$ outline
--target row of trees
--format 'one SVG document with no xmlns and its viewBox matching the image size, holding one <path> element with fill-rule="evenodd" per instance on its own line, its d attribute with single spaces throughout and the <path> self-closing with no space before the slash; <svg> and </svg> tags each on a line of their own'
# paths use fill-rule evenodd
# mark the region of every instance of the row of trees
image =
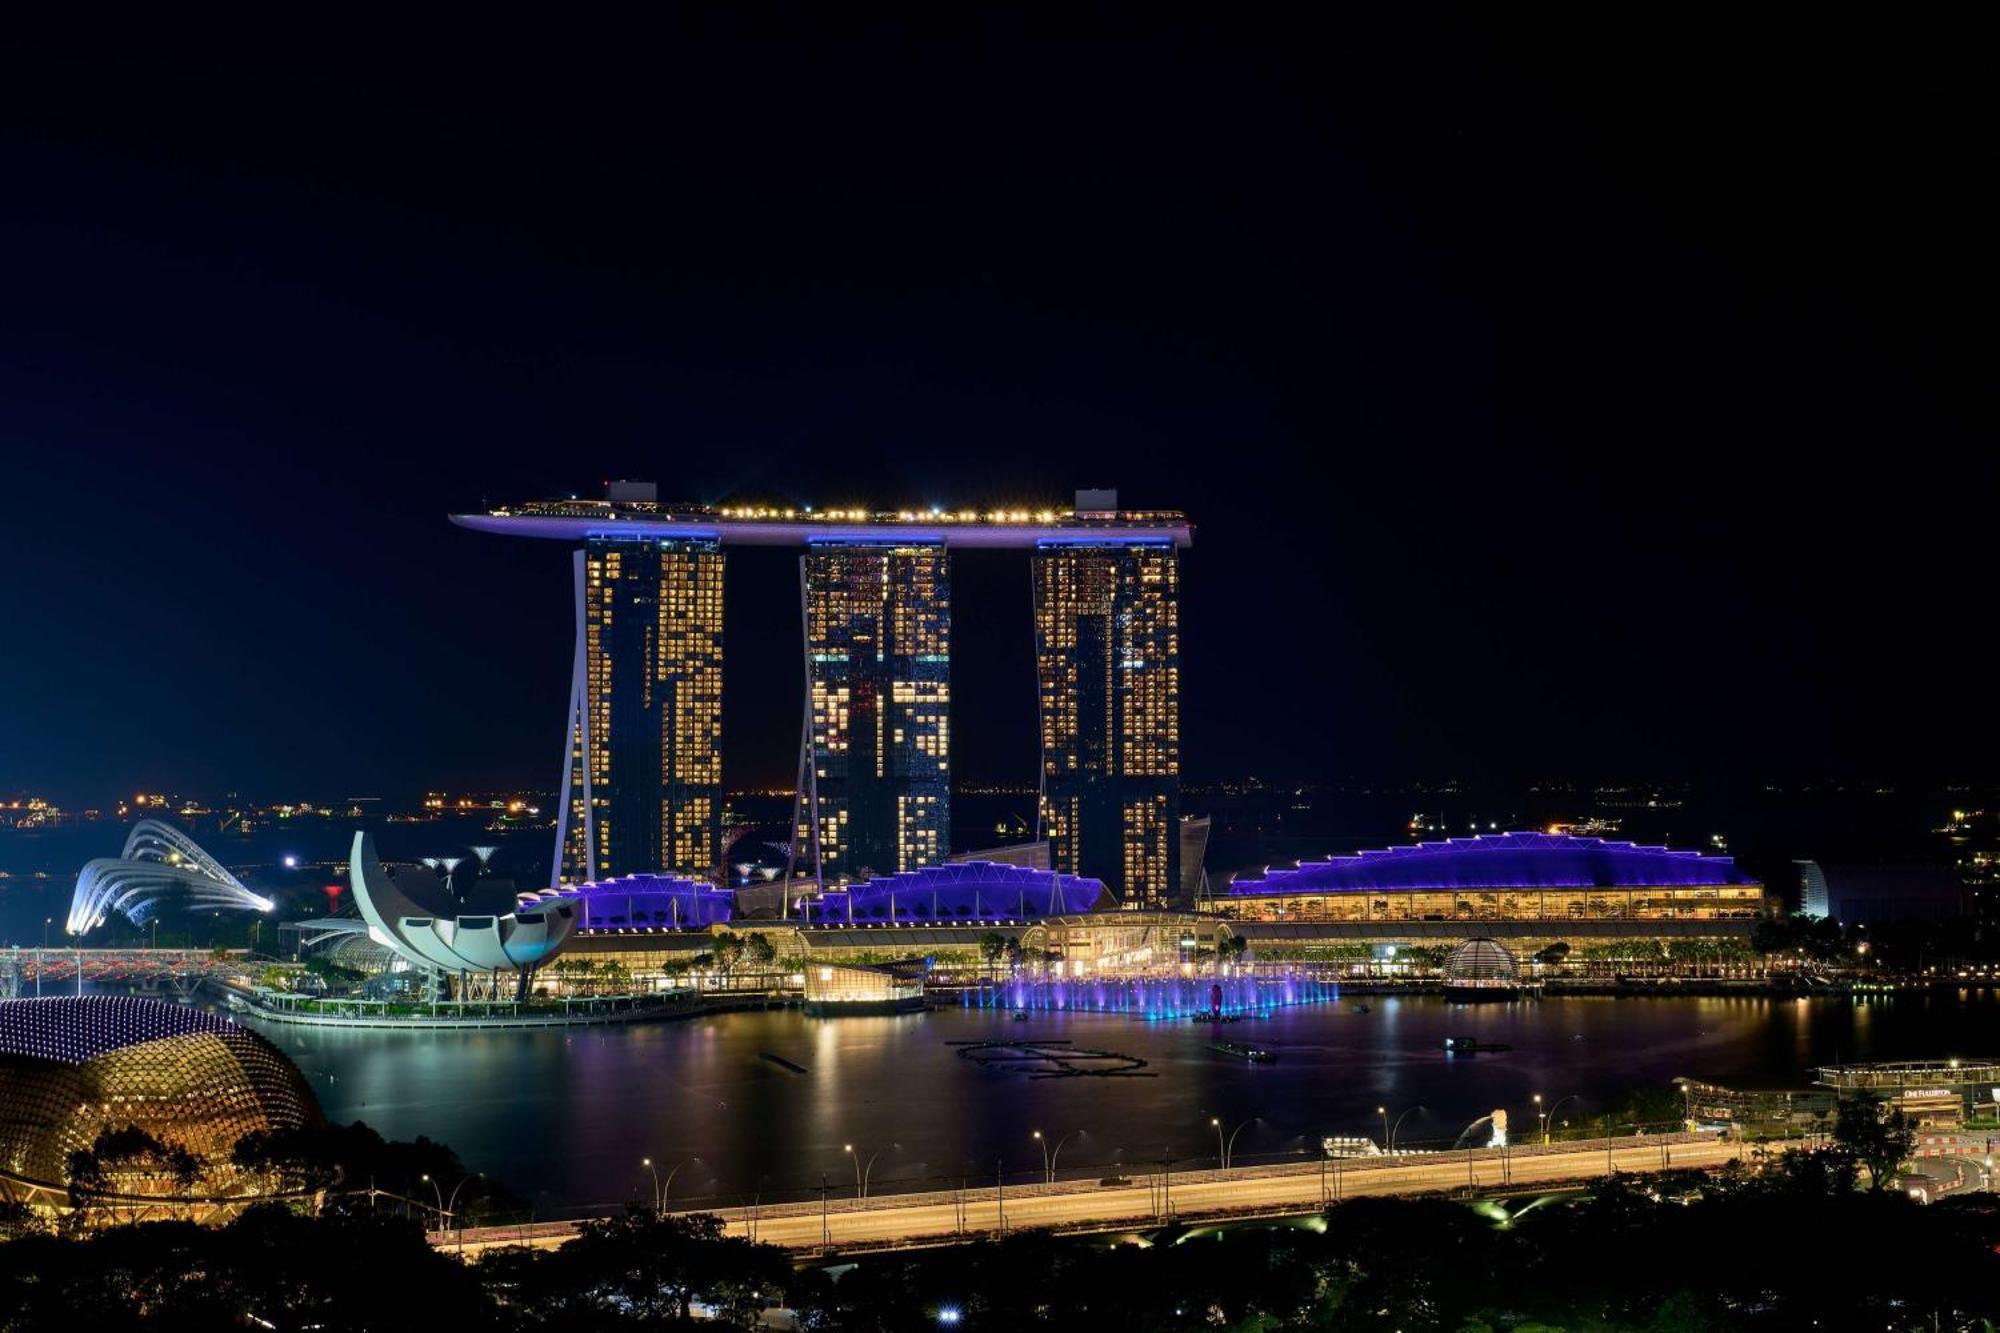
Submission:
<svg viewBox="0 0 2000 1333">
<path fill-rule="evenodd" d="M 1751 943 L 1760 953 L 1804 958 L 1820 962 L 1852 964 L 1864 959 L 1873 966 L 1912 972 L 1949 960 L 2000 961 L 2000 933 L 1978 917 L 1900 920 L 1844 927 L 1832 919 L 1795 914 L 1758 922 Z"/>
</svg>

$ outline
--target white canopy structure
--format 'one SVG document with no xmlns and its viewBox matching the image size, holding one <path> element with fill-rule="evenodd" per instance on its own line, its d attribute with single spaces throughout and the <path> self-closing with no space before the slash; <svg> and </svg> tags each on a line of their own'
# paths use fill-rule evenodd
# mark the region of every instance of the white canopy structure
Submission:
<svg viewBox="0 0 2000 1333">
<path fill-rule="evenodd" d="M 371 834 L 356 832 L 351 849 L 350 876 L 354 900 L 372 940 L 427 970 L 452 974 L 518 973 L 522 991 L 532 970 L 555 955 L 566 942 L 576 916 L 569 902 L 550 902 L 500 917 L 491 914 L 438 917 L 422 908 L 401 891 L 377 855 Z"/>
<path fill-rule="evenodd" d="M 270 912 L 275 902 L 250 890 L 180 829 L 149 818 L 133 826 L 120 857 L 92 859 L 78 877 L 66 926 L 67 933 L 78 937 L 100 925 L 115 911 L 138 925 L 150 917 L 164 898 L 183 897 L 192 908 Z"/>
</svg>

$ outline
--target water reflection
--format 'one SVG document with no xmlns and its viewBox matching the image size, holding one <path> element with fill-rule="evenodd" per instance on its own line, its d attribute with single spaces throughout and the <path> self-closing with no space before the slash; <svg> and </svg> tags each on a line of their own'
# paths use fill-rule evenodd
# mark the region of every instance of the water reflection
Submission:
<svg viewBox="0 0 2000 1333">
<path fill-rule="evenodd" d="M 870 1185 L 876 1191 L 954 1180 L 1039 1179 L 1043 1158 L 1033 1136 L 1088 1131 L 1063 1148 L 1063 1175 L 1110 1174 L 1170 1154 L 1190 1166 L 1214 1159 L 1213 1119 L 1256 1122 L 1242 1132 L 1234 1156 L 1245 1163 L 1308 1150 L 1324 1134 L 1381 1136 L 1379 1106 L 1411 1109 L 1398 1141 L 1449 1140 L 1467 1122 L 1501 1108 L 1519 1128 L 1536 1124 L 1534 1094 L 1585 1122 L 1623 1100 L 1635 1083 L 1657 1088 L 1678 1076 L 1758 1087 L 1805 1087 L 1820 1062 L 1994 1055 L 1992 999 L 1900 996 L 1885 999 L 1573 998 L 1466 1006 L 1430 997 L 1377 998 L 1365 1014 L 1346 1004 L 1285 1007 L 1220 1030 L 1199 1022 L 1150 1023 L 1122 1015 L 1043 1010 L 1018 1023 L 1005 1008 L 812 1021 L 792 1012 L 738 1013 L 690 1022 L 579 1031 L 391 1034 L 266 1028 L 306 1070 L 332 1117 L 364 1119 L 392 1137 L 434 1136 L 536 1200 L 545 1215 L 645 1198 L 652 1186 L 640 1162 L 689 1163 L 675 1180 L 674 1197 L 807 1197 L 821 1180 L 852 1190 L 853 1162 L 843 1144 L 879 1154 Z M 1146 1059 L 1148 1078 L 1042 1080 L 982 1069 L 956 1056 L 947 1041 L 1061 1038 Z M 1252 1065 L 1210 1047 L 1221 1038 L 1274 1050 L 1277 1064 Z M 1504 1053 L 1447 1059 L 1446 1035 L 1512 1047 Z M 801 1074 L 762 1058 L 767 1051 L 804 1068 Z"/>
</svg>

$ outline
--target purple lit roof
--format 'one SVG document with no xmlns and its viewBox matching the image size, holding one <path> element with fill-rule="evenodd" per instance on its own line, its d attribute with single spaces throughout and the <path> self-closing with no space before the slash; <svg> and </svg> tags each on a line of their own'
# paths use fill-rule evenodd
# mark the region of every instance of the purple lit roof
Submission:
<svg viewBox="0 0 2000 1333">
<path fill-rule="evenodd" d="M 546 901 L 567 901 L 581 905 L 580 929 L 656 927 L 699 928 L 731 920 L 736 900 L 733 890 L 720 889 L 705 881 L 659 873 L 641 873 L 517 895 L 521 910 L 530 910 Z"/>
<path fill-rule="evenodd" d="M 963 919 L 1039 917 L 1091 911 L 1106 895 L 1100 880 L 1005 863 L 970 861 L 920 869 L 877 878 L 830 891 L 808 908 L 812 920 L 841 921 L 903 920 L 932 921 Z"/>
<path fill-rule="evenodd" d="M 76 1065 L 117 1049 L 166 1038 L 204 1032 L 223 1033 L 241 1030 L 228 1018 L 188 1006 L 135 997 L 87 996 L 0 1001 L 0 1056 L 31 1057 Z"/>
<path fill-rule="evenodd" d="M 1362 852 L 1237 879 L 1229 890 L 1236 895 L 1473 889 L 1628 887 L 1690 887 L 1755 883 L 1736 868 L 1733 858 L 1586 837 L 1530 832 L 1512 832 Z"/>
</svg>

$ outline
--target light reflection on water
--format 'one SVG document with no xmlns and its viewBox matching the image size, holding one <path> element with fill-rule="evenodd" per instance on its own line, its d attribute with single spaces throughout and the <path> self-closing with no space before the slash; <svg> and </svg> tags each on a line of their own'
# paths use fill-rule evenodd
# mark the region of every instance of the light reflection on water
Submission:
<svg viewBox="0 0 2000 1333">
<path fill-rule="evenodd" d="M 961 992 L 962 1007 L 1040 1013 L 1044 1011 L 1114 1013 L 1142 1016 L 1150 1020 L 1180 1020 L 1199 1013 L 1219 1013 L 1227 1017 L 1267 1017 L 1275 1008 L 1337 1001 L 1341 995 L 1338 981 L 1288 973 L 1277 975 L 1162 977 L 1131 979 L 1021 977 Z"/>
<path fill-rule="evenodd" d="M 1348 1002 L 1298 1006 L 1227 1026 L 1047 1011 L 1017 1023 L 1006 1010 L 950 1009 L 924 1015 L 813 1020 L 793 1012 L 739 1013 L 698 1020 L 568 1032 L 378 1033 L 264 1028 L 303 1067 L 332 1118 L 362 1119 L 394 1138 L 428 1135 L 454 1146 L 472 1168 L 499 1175 L 547 1215 L 638 1200 L 650 1187 L 639 1159 L 689 1163 L 674 1181 L 674 1197 L 799 1197 L 821 1181 L 852 1191 L 853 1162 L 841 1145 L 876 1155 L 873 1186 L 897 1189 L 965 1177 L 990 1183 L 997 1165 L 1023 1181 L 1040 1173 L 1040 1148 L 1029 1135 L 1084 1132 L 1063 1150 L 1062 1165 L 1078 1174 L 1108 1174 L 1170 1154 L 1189 1166 L 1213 1165 L 1212 1118 L 1260 1118 L 1237 1139 L 1237 1159 L 1303 1150 L 1324 1134 L 1381 1134 L 1377 1107 L 1423 1107 L 1405 1119 L 1398 1140 L 1451 1139 L 1464 1124 L 1499 1107 L 1532 1124 L 1532 1095 L 1579 1097 L 1586 1118 L 1615 1103 L 1636 1083 L 1657 1087 L 1680 1075 L 1750 1086 L 1806 1086 L 1818 1061 L 2000 1055 L 1993 999 L 1904 996 L 1878 1000 L 1727 998 L 1578 998 L 1457 1006 L 1435 997 L 1374 997 L 1365 1015 Z M 947 1041 L 1052 1038 L 1143 1057 L 1153 1078 L 1031 1080 L 959 1060 Z M 1512 1046 L 1506 1053 L 1447 1060 L 1439 1047 L 1448 1034 Z M 1254 1066 L 1209 1048 L 1218 1039 L 1272 1049 L 1279 1063 Z M 807 1067 L 802 1076 L 759 1058 L 767 1051 Z"/>
</svg>

